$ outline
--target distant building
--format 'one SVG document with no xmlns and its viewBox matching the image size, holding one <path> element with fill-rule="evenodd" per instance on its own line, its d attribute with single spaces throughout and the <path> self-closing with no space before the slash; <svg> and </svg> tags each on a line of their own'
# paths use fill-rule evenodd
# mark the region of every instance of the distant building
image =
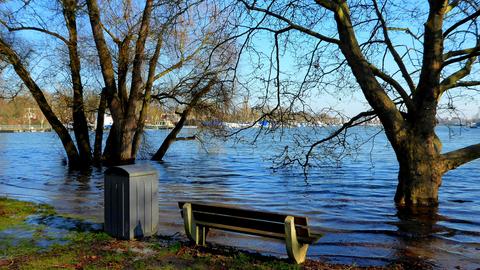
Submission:
<svg viewBox="0 0 480 270">
<path fill-rule="evenodd" d="M 104 115 L 104 128 L 111 128 L 111 127 L 113 124 L 113 119 L 110 113 L 106 112 Z M 95 121 L 94 125 L 96 129 L 97 126 L 97 122 L 98 114 L 95 114 Z"/>
</svg>

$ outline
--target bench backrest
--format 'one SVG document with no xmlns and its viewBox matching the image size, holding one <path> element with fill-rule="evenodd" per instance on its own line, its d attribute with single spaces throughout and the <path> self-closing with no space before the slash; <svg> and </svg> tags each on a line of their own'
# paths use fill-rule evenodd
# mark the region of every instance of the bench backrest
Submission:
<svg viewBox="0 0 480 270">
<path fill-rule="evenodd" d="M 257 235 L 266 236 L 282 239 L 285 237 L 285 227 L 284 223 L 287 216 L 282 214 L 250 210 L 240 209 L 233 207 L 221 205 L 205 204 L 191 203 L 193 215 L 196 222 L 201 224 L 233 231 L 239 231 Z M 300 238 L 307 238 L 311 236 L 308 228 L 308 221 L 306 217 L 293 216 L 294 218 L 297 235 Z M 182 209 L 185 202 L 179 202 L 180 209 Z"/>
</svg>

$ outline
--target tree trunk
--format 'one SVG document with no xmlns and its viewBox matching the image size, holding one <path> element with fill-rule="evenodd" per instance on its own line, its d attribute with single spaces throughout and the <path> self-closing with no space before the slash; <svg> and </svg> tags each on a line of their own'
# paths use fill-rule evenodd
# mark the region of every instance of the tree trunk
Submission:
<svg viewBox="0 0 480 270">
<path fill-rule="evenodd" d="M 120 126 L 123 124 L 114 122 L 110 130 L 109 134 L 107 138 L 105 147 L 103 155 L 103 160 L 105 165 L 115 165 L 130 164 L 134 162 L 134 159 L 130 158 L 121 158 L 122 146 L 121 139 L 122 139 Z"/>
<path fill-rule="evenodd" d="M 442 181 L 442 176 L 446 170 L 445 164 L 440 156 L 441 148 L 440 141 L 434 133 L 424 137 L 417 133 L 414 135 L 410 135 L 408 139 L 397 152 L 397 158 L 400 164 L 398 179 L 398 184 L 395 196 L 395 201 L 398 205 L 410 207 L 415 206 L 436 206 L 438 203 L 438 191 Z"/>
<path fill-rule="evenodd" d="M 106 88 L 103 88 L 101 93 L 99 107 L 98 105 L 97 118 L 97 123 L 95 135 L 94 149 L 93 158 L 93 163 L 96 165 L 100 165 L 101 161 L 102 153 L 102 144 L 103 140 L 104 124 L 104 118 L 106 107 Z"/>
<path fill-rule="evenodd" d="M 151 96 L 157 63 L 160 55 L 160 51 L 162 47 L 163 43 L 163 37 L 162 37 L 164 29 L 163 28 L 158 37 L 154 53 L 151 58 L 149 62 L 149 68 L 147 80 L 145 87 L 145 93 L 138 121 L 137 122 L 137 129 L 134 135 L 133 140 L 132 153 L 132 157 L 136 158 L 140 146 L 144 131 L 146 117 L 148 112 Z"/>
<path fill-rule="evenodd" d="M 398 183 L 395 198 L 395 202 L 400 205 L 413 206 L 434 206 L 438 204 L 438 192 L 441 182 L 443 171 L 436 166 L 436 162 L 422 159 L 426 157 L 418 157 L 420 160 L 411 160 L 400 163 L 400 169 L 398 177 Z"/>
<path fill-rule="evenodd" d="M 85 114 L 83 98 L 83 88 L 80 71 L 81 69 L 80 64 L 80 60 L 78 52 L 77 40 L 76 13 L 77 5 L 76 1 L 68 0 L 63 1 L 63 11 L 66 24 L 69 34 L 69 41 L 68 45 L 69 57 L 69 64 L 73 87 L 73 106 L 72 110 L 73 116 L 73 127 L 79 153 L 81 163 L 85 166 L 90 166 L 92 159 L 91 147 L 90 142 L 88 124 Z"/>
<path fill-rule="evenodd" d="M 350 10 L 346 1 L 338 1 L 336 5 L 326 1 L 319 1 L 325 7 L 334 11 L 339 37 L 339 46 L 366 99 L 381 121 L 388 139 L 396 153 L 400 168 L 395 203 L 412 208 L 419 206 L 432 206 L 438 204 L 438 190 L 441 184 L 442 175 L 448 170 L 441 152 L 441 145 L 434 131 L 436 124 L 436 111 L 440 90 L 439 84 L 443 58 L 442 22 L 447 1 L 442 1 L 429 1 L 430 9 L 428 20 L 425 26 L 423 63 L 418 87 L 414 89 L 414 85 L 410 84 L 412 97 L 405 92 L 401 85 L 393 85 L 402 98 L 408 111 L 403 113 L 378 81 L 377 76 L 383 80 L 392 81 L 389 77 L 382 74 L 367 60 L 357 40 L 354 28 L 350 16 Z M 386 42 L 389 43 L 386 25 L 380 15 L 379 17 L 385 32 Z M 396 53 L 393 45 L 390 44 L 390 50 L 395 58 Z M 396 62 L 402 67 L 401 59 L 397 57 Z M 403 76 L 409 79 L 408 72 L 403 71 Z"/>
<path fill-rule="evenodd" d="M 40 109 L 47 120 L 61 140 L 67 155 L 69 167 L 80 167 L 83 165 L 78 161 L 80 160 L 78 152 L 76 147 L 68 131 L 59 120 L 48 103 L 42 91 L 31 77 L 29 72 L 26 69 L 15 51 L 6 43 L 0 38 L 0 54 L 7 56 L 8 61 L 14 68 L 16 73 L 23 81 L 31 93 Z"/>
<path fill-rule="evenodd" d="M 162 144 L 155 154 L 153 155 L 152 160 L 161 161 L 168 150 L 171 144 L 175 141 L 176 137 L 183 127 L 187 119 L 190 110 L 188 109 L 181 114 L 181 118 L 172 130 L 164 140 Z"/>
<path fill-rule="evenodd" d="M 88 13 L 90 20 L 90 24 L 92 28 L 92 32 L 96 46 L 103 78 L 105 83 L 107 104 L 108 104 L 110 112 L 114 121 L 116 121 L 123 118 L 123 111 L 120 99 L 119 100 L 115 79 L 115 73 L 112 58 L 103 33 L 102 24 L 100 18 L 100 11 L 96 0 L 87 0 Z"/>
<path fill-rule="evenodd" d="M 132 152 L 134 140 L 134 136 L 137 130 L 137 106 L 143 97 L 141 94 L 143 83 L 142 72 L 142 68 L 144 60 L 145 50 L 145 44 L 149 31 L 150 17 L 153 6 L 153 0 L 147 0 L 145 6 L 140 27 L 138 32 L 138 36 L 135 47 L 135 56 L 133 62 L 131 81 L 130 94 L 125 114 L 125 119 L 122 124 L 120 153 L 120 162 L 128 161 L 134 161 L 135 157 Z"/>
<path fill-rule="evenodd" d="M 175 141 L 176 137 L 183 127 L 189 115 L 193 108 L 197 105 L 201 98 L 207 94 L 217 82 L 217 78 L 214 78 L 209 81 L 207 85 L 194 94 L 189 104 L 186 108 L 181 114 L 181 118 L 170 133 L 165 139 L 160 147 L 154 155 L 153 154 L 152 160 L 156 160 L 158 161 L 162 160 L 167 151 L 172 143 Z M 201 81 L 200 79 L 192 88 L 193 89 L 199 85 Z"/>
<path fill-rule="evenodd" d="M 128 33 L 124 40 L 118 45 L 118 65 L 117 69 L 118 79 L 118 95 L 123 111 L 126 111 L 128 101 L 127 86 L 127 80 L 130 61 L 130 45 L 132 36 Z"/>
<path fill-rule="evenodd" d="M 120 94 L 117 92 L 113 70 L 112 59 L 103 35 L 103 30 L 99 27 L 100 23 L 100 18 L 98 6 L 96 0 L 88 0 L 87 2 L 92 28 L 94 35 L 102 69 L 102 73 L 106 84 L 108 101 L 114 122 L 107 140 L 104 155 L 104 162 L 110 164 L 126 164 L 134 162 L 134 156 L 132 156 L 132 151 L 133 137 L 137 128 L 137 123 L 136 119 L 137 111 L 137 105 L 142 97 L 141 92 L 143 83 L 142 74 L 142 67 L 144 59 L 145 44 L 149 31 L 150 16 L 153 8 L 153 0 L 147 0 L 144 9 L 135 47 L 135 55 L 132 69 L 130 93 L 125 109 L 126 94 L 122 88 Z M 123 60 L 128 61 L 126 51 L 122 51 Z M 129 68 L 125 65 L 121 71 L 126 72 Z M 121 81 L 121 88 L 125 84 Z"/>
</svg>

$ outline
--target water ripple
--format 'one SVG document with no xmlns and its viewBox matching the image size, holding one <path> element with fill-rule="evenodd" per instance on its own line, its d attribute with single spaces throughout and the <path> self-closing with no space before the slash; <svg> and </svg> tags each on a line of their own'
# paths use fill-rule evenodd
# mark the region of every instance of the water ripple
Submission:
<svg viewBox="0 0 480 270">
<path fill-rule="evenodd" d="M 393 262 L 412 263 L 413 267 L 420 266 L 448 269 L 458 266 L 475 269 L 480 267 L 480 183 L 477 179 L 480 175 L 480 161 L 476 161 L 448 173 L 444 177 L 439 197 L 441 202 L 437 212 L 415 216 L 407 215 L 395 207 L 392 200 L 395 192 L 398 167 L 395 156 L 383 137 L 379 137 L 370 155 L 371 145 L 366 145 L 364 151 L 336 166 L 326 166 L 311 170 L 306 182 L 301 171 L 283 170 L 272 172 L 268 160 L 276 149 L 281 149 L 281 143 L 275 143 L 270 139 L 261 139 L 259 145 L 252 147 L 248 144 L 234 145 L 228 142 L 208 142 L 209 153 L 194 141 L 177 142 L 172 146 L 163 163 L 142 161 L 155 167 L 159 173 L 160 233 L 171 234 L 184 229 L 176 202 L 184 200 L 201 202 L 231 204 L 246 208 L 308 216 L 313 231 L 324 233 L 320 241 L 309 249 L 309 256 L 339 263 L 355 263 L 361 265 L 383 265 Z M 103 220 L 103 171 L 95 169 L 85 174 L 70 173 L 65 166 L 62 148 L 54 133 L 24 133 L 20 134 L 0 134 L 0 194 L 33 201 L 52 204 L 61 212 L 75 213 Z M 250 237 L 212 230 L 211 241 L 281 256 L 286 256 L 283 243 L 262 238 Z M 452 139 L 448 137 L 448 130 L 440 128 L 438 132 L 447 151 L 477 142 L 480 137 L 480 130 L 472 130 Z M 147 131 L 147 143 L 153 147 L 158 147 L 166 131 Z"/>
</svg>

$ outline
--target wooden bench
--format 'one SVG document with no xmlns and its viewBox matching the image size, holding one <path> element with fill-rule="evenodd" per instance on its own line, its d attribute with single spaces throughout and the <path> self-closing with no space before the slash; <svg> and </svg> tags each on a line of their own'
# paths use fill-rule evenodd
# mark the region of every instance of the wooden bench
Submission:
<svg viewBox="0 0 480 270">
<path fill-rule="evenodd" d="M 295 263 L 299 264 L 304 262 L 309 245 L 315 243 L 320 237 L 320 235 L 314 235 L 309 232 L 307 217 L 303 217 L 242 209 L 221 205 L 217 205 L 183 202 L 178 203 L 184 222 L 185 230 L 187 237 L 198 245 L 205 246 L 206 237 L 210 228 L 260 236 L 284 240 L 286 243 L 286 247 L 288 255 Z"/>
</svg>

